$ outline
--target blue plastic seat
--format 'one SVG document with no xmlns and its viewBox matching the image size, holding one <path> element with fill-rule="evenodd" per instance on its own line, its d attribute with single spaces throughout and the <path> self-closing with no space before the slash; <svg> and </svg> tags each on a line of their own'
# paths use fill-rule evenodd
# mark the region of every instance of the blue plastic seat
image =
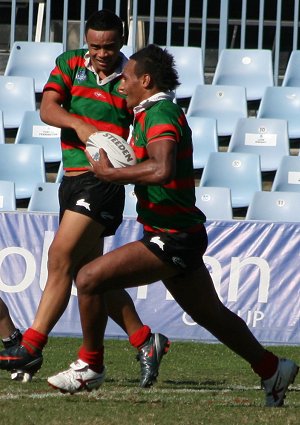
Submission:
<svg viewBox="0 0 300 425">
<path fill-rule="evenodd" d="M 247 153 L 225 152 L 220 152 L 216 153 L 211 153 L 209 156 L 208 161 L 203 171 L 200 181 L 200 186 L 209 187 L 228 187 L 231 191 L 232 208 L 243 208 L 248 206 L 252 198 L 253 194 L 257 191 L 262 190 L 262 181 L 259 155 Z"/>
<path fill-rule="evenodd" d="M 19 128 L 16 135 L 15 143 L 20 144 L 35 144 L 43 146 L 44 152 L 44 158 L 46 163 L 56 162 L 60 162 L 62 157 L 61 151 L 60 134 L 60 129 L 48 125 L 43 122 L 40 117 L 39 111 L 26 111 L 24 115 Z"/>
<path fill-rule="evenodd" d="M 196 201 L 196 205 L 206 216 L 207 220 L 233 220 L 233 214 L 230 189 L 226 187 L 206 187 L 196 186 L 195 189 Z"/>
<path fill-rule="evenodd" d="M 27 210 L 30 212 L 36 212 L 55 213 L 59 213 L 59 202 L 58 195 L 59 183 L 46 182 L 40 183 L 36 185 L 34 190 L 30 198 Z"/>
<path fill-rule="evenodd" d="M 46 181 L 45 166 L 42 146 L 34 145 L 10 144 L 0 144 L 0 180 L 7 180 L 15 182 L 16 199 L 23 199 L 30 198 L 37 183 L 42 183 Z"/>
<path fill-rule="evenodd" d="M 7 76 L 19 76 L 30 77 L 34 79 L 35 93 L 41 93 L 45 84 L 47 81 L 50 73 L 55 66 L 55 61 L 56 57 L 63 53 L 63 43 L 55 42 L 41 42 L 19 41 L 15 41 L 10 52 L 4 75 Z"/>
<path fill-rule="evenodd" d="M 64 173 L 63 162 L 61 161 L 59 165 L 59 166 L 56 177 L 55 182 L 56 183 L 61 183 L 62 179 L 64 175 Z"/>
<path fill-rule="evenodd" d="M 261 49 L 223 49 L 219 57 L 213 78 L 212 84 L 217 85 L 236 85 L 245 87 L 247 100 L 257 100 L 261 99 L 266 87 L 274 86 L 272 55 L 271 50 Z"/>
<path fill-rule="evenodd" d="M 23 118 L 25 111 L 36 111 L 36 101 L 34 87 L 34 81 L 32 77 L 8 76 L 0 76 L 0 109 L 3 113 L 4 129 L 14 128 L 18 128 Z"/>
<path fill-rule="evenodd" d="M 261 171 L 272 171 L 277 170 L 282 157 L 290 154 L 287 124 L 287 120 L 256 118 L 242 118 L 237 123 L 228 146 L 228 152 L 237 152 L 254 153 L 260 155 L 261 167 Z"/>
<path fill-rule="evenodd" d="M 133 217 L 137 217 L 136 206 L 137 199 L 134 190 L 134 185 L 132 184 L 129 184 L 125 185 L 125 205 L 123 214 L 124 216 Z"/>
<path fill-rule="evenodd" d="M 173 55 L 180 82 L 180 86 L 176 90 L 176 98 L 179 99 L 187 98 L 191 98 L 192 95 L 196 86 L 204 84 L 204 78 L 203 55 L 202 49 L 200 47 L 184 46 L 163 46 L 167 51 Z"/>
<path fill-rule="evenodd" d="M 283 156 L 278 168 L 275 174 L 271 190 L 274 191 L 300 192 L 300 156 Z"/>
<path fill-rule="evenodd" d="M 284 86 L 286 87 L 279 86 L 281 87 L 267 87 L 261 100 L 257 114 L 257 118 L 273 118 L 287 120 L 289 139 L 300 138 L 300 122 L 299 118 L 300 114 L 300 87 L 292 87 Z"/>
<path fill-rule="evenodd" d="M 133 53 L 133 46 L 129 45 L 123 45 L 121 49 L 121 51 L 128 59 Z"/>
<path fill-rule="evenodd" d="M 220 136 L 231 136 L 238 120 L 238 119 L 248 117 L 248 112 L 245 88 L 238 86 L 197 85 L 194 90 L 187 112 L 187 116 L 197 116 L 217 119 L 217 134 Z"/>
<path fill-rule="evenodd" d="M 296 87 L 300 87 L 300 77 L 299 73 L 300 65 L 300 50 L 293 50 L 289 58 L 282 83 L 282 86 Z"/>
<path fill-rule="evenodd" d="M 4 126 L 3 113 L 0 109 L 0 144 L 5 143 L 5 133 Z"/>
<path fill-rule="evenodd" d="M 15 186 L 14 182 L 5 180 L 0 180 L 0 211 L 15 211 L 16 209 L 16 203 Z"/>
<path fill-rule="evenodd" d="M 193 151 L 193 159 L 194 169 L 203 169 L 207 162 L 209 154 L 212 152 L 218 152 L 218 146 L 217 125 L 216 120 L 212 118 L 208 118 L 192 116 L 187 118 L 188 123 L 192 131 Z"/>
<path fill-rule="evenodd" d="M 259 220 L 275 222 L 300 222 L 300 216 L 299 212 L 300 208 L 300 193 L 294 192 L 264 191 L 255 193 L 248 208 L 246 216 L 246 220 Z"/>
</svg>

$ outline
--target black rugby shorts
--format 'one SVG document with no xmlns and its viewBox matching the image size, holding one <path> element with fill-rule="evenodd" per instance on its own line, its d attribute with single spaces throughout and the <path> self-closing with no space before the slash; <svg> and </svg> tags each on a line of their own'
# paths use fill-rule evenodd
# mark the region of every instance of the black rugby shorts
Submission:
<svg viewBox="0 0 300 425">
<path fill-rule="evenodd" d="M 144 236 L 140 241 L 153 253 L 162 260 L 172 265 L 181 270 L 181 272 L 195 270 L 203 265 L 203 256 L 206 250 L 208 241 L 205 227 L 204 224 L 200 231 L 193 233 L 164 233 L 144 232 Z"/>
<path fill-rule="evenodd" d="M 109 236 L 114 234 L 121 223 L 125 199 L 125 195 L 124 186 L 101 181 L 95 177 L 92 171 L 75 176 L 64 176 L 59 189 L 60 215 L 60 221 L 66 209 L 70 210 L 87 216 L 106 227 L 103 236 Z"/>
</svg>

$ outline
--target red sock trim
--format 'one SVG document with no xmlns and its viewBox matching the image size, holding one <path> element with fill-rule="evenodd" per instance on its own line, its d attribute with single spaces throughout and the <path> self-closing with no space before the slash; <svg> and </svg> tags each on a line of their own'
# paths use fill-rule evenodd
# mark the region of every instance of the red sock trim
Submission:
<svg viewBox="0 0 300 425">
<path fill-rule="evenodd" d="M 138 348 L 144 344 L 150 337 L 151 335 L 151 330 L 149 326 L 145 325 L 143 325 L 143 326 L 130 336 L 129 339 L 130 344 L 136 348 Z"/>
<path fill-rule="evenodd" d="M 252 369 L 264 380 L 271 378 L 273 376 L 277 369 L 279 360 L 278 357 L 271 352 L 266 350 L 263 357 L 262 358 L 259 362 L 254 365 L 252 365 Z"/>
<path fill-rule="evenodd" d="M 37 331 L 31 328 L 29 328 L 29 329 L 25 331 L 23 335 L 21 344 L 27 349 L 29 353 L 34 354 L 36 350 L 42 350 L 47 343 L 48 339 L 48 336 Z"/>
<path fill-rule="evenodd" d="M 103 367 L 104 347 L 103 347 L 98 351 L 87 351 L 83 345 L 79 350 L 78 355 L 79 359 L 89 364 L 90 369 L 98 373 L 102 373 Z"/>
</svg>

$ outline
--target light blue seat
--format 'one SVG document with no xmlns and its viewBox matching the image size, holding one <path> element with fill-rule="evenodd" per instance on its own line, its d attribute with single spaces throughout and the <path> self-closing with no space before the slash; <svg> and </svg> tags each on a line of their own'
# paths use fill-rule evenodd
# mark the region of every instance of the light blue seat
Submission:
<svg viewBox="0 0 300 425">
<path fill-rule="evenodd" d="M 226 187 L 206 187 L 196 186 L 195 189 L 196 201 L 196 205 L 206 216 L 207 220 L 233 220 L 233 214 L 230 189 Z"/>
<path fill-rule="evenodd" d="M 300 192 L 300 156 L 283 156 L 278 168 L 275 174 L 271 190 L 274 191 Z"/>
<path fill-rule="evenodd" d="M 228 152 L 241 152 L 259 154 L 260 156 L 261 168 L 262 171 L 272 171 L 277 170 L 282 157 L 290 154 L 289 145 L 289 141 L 287 125 L 287 121 L 278 119 L 252 118 L 241 118 L 237 123 L 228 146 Z"/>
<path fill-rule="evenodd" d="M 63 43 L 54 42 L 15 41 L 10 52 L 4 75 L 7 76 L 19 76 L 30 77 L 34 79 L 35 93 L 41 93 L 45 84 L 47 81 L 50 73 L 55 66 L 55 61 L 56 57 L 63 53 Z"/>
<path fill-rule="evenodd" d="M 300 222 L 300 216 L 299 212 L 300 208 L 300 193 L 296 192 L 263 191 L 255 193 L 248 208 L 246 216 L 246 220 L 253 220 L 257 221 L 259 220 L 275 222 Z"/>
<path fill-rule="evenodd" d="M 299 72 L 300 66 L 300 50 L 293 50 L 289 58 L 282 83 L 282 86 L 296 87 L 300 87 L 300 76 Z"/>
<path fill-rule="evenodd" d="M 15 189 L 15 185 L 13 181 L 1 180 L 0 181 L 0 211 L 15 211 L 16 209 L 16 200 Z"/>
<path fill-rule="evenodd" d="M 248 206 L 254 193 L 262 189 L 262 181 L 259 155 L 247 153 L 225 152 L 219 152 L 217 153 L 211 153 L 209 156 L 208 161 L 203 171 L 200 181 L 200 186 L 209 187 L 228 187 L 231 191 L 232 208 L 243 208 Z"/>
<path fill-rule="evenodd" d="M 208 118 L 192 116 L 187 118 L 188 123 L 192 131 L 193 151 L 193 159 L 194 169 L 203 169 L 207 162 L 209 154 L 212 152 L 218 152 L 218 146 L 217 125 L 216 120 L 212 118 Z"/>
<path fill-rule="evenodd" d="M 26 111 L 24 115 L 19 128 L 16 135 L 15 143 L 20 144 L 35 144 L 43 146 L 44 152 L 44 158 L 46 163 L 56 162 L 60 162 L 62 157 L 61 151 L 60 134 L 60 129 L 48 125 L 43 122 L 40 117 L 39 111 Z"/>
<path fill-rule="evenodd" d="M 39 183 L 36 185 L 34 190 L 29 201 L 28 208 L 27 208 L 29 212 L 38 212 L 55 213 L 59 213 L 59 207 L 58 190 L 60 185 L 59 183 L 45 182 L 43 183 Z"/>
<path fill-rule="evenodd" d="M 23 118 L 25 111 L 36 111 L 36 101 L 34 87 L 34 81 L 32 77 L 8 76 L 0 76 L 0 109 L 3 113 L 4 129 L 14 128 L 18 128 Z"/>
<path fill-rule="evenodd" d="M 274 118 L 287 120 L 289 139 L 300 138 L 300 87 L 292 87 L 284 86 L 286 87 L 279 86 L 281 87 L 267 87 L 261 100 L 257 114 L 257 118 Z"/>
<path fill-rule="evenodd" d="M 248 114 L 246 95 L 245 88 L 237 86 L 198 85 L 194 90 L 187 112 L 187 116 L 195 116 L 213 118 L 217 120 L 217 134 L 220 136 L 231 136 L 231 135 L 239 118 L 246 118 Z"/>
<path fill-rule="evenodd" d="M 247 100 L 258 100 L 262 98 L 265 88 L 274 85 L 272 55 L 271 50 L 263 49 L 225 49 L 221 51 L 214 74 L 212 84 L 217 85 L 236 85 L 245 87 Z"/>
<path fill-rule="evenodd" d="M 0 180 L 7 180 L 15 182 L 16 199 L 25 199 L 30 198 L 37 183 L 41 183 L 46 181 L 45 166 L 42 146 L 34 145 L 10 144 L 0 144 Z"/>
<path fill-rule="evenodd" d="M 59 166 L 56 177 L 55 182 L 56 183 L 61 183 L 62 179 L 64 175 L 64 173 L 63 162 L 61 161 L 59 165 Z"/>
<path fill-rule="evenodd" d="M 0 109 L 0 144 L 5 143 L 5 133 L 4 126 L 3 113 Z"/>
<path fill-rule="evenodd" d="M 136 206 L 137 199 L 134 190 L 134 185 L 132 184 L 129 184 L 125 185 L 125 203 L 123 215 L 125 216 L 132 217 L 137 217 Z"/>
<path fill-rule="evenodd" d="M 180 82 L 180 86 L 176 90 L 176 98 L 179 99 L 187 98 L 191 98 L 192 95 L 196 86 L 204 84 L 204 79 L 203 54 L 201 47 L 183 46 L 162 46 L 167 49 L 169 53 L 173 55 Z"/>
<path fill-rule="evenodd" d="M 133 53 L 133 46 L 129 45 L 123 45 L 121 49 L 121 51 L 128 59 Z"/>
</svg>

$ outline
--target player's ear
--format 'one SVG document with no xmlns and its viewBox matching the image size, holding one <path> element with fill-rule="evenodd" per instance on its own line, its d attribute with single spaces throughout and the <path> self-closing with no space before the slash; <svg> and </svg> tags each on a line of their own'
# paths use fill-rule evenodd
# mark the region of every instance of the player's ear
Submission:
<svg viewBox="0 0 300 425">
<path fill-rule="evenodd" d="M 149 88 L 152 86 L 153 80 L 152 82 L 152 77 L 148 74 L 144 74 L 143 76 L 142 83 L 144 88 Z"/>
</svg>

